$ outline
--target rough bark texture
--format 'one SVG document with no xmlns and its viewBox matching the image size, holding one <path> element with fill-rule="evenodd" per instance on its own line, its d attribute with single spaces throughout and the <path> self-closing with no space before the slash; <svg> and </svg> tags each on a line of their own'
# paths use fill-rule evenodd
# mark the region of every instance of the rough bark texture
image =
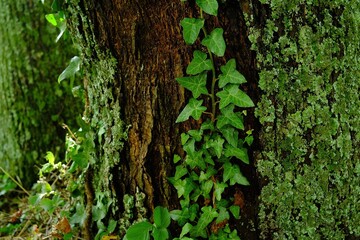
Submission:
<svg viewBox="0 0 360 240">
<path fill-rule="evenodd" d="M 130 125 L 127 135 L 127 141 L 117 150 L 120 160 L 111 161 L 108 182 L 101 185 L 101 189 L 95 184 L 94 191 L 109 191 L 108 198 L 117 199 L 118 208 L 123 211 L 122 198 L 125 194 L 135 194 L 138 190 L 146 194 L 146 208 L 152 210 L 157 204 L 173 209 L 177 206 L 177 196 L 166 179 L 172 174 L 173 166 L 172 162 L 173 154 L 181 152 L 179 134 L 197 123 L 175 124 L 178 113 L 184 105 L 187 94 L 176 82 L 174 78 L 183 76 L 186 67 L 192 57 L 192 47 L 187 46 L 183 41 L 179 22 L 186 16 L 198 15 L 194 2 L 184 4 L 180 1 L 150 0 L 128 1 L 103 0 L 93 1 L 74 1 L 72 15 L 73 27 L 72 31 L 76 33 L 85 56 L 100 59 L 97 49 L 104 51 L 109 50 L 117 62 L 113 76 L 113 81 L 103 81 L 98 90 L 111 93 L 109 99 L 96 106 L 92 89 L 97 84 L 92 75 L 85 81 L 89 92 L 89 116 L 94 128 L 99 128 L 98 116 L 94 106 L 111 108 L 110 115 L 117 114 L 113 111 L 117 109 L 123 125 Z M 228 45 L 226 58 L 236 58 L 240 70 L 247 78 L 249 83 L 247 87 L 250 92 L 255 89 L 256 75 L 254 63 L 254 55 L 250 51 L 243 11 L 249 13 L 249 6 L 247 2 L 229 1 L 221 5 L 219 19 L 211 20 L 209 27 L 220 26 L 224 28 L 226 41 Z M 253 183 L 252 187 L 241 189 L 245 194 L 246 204 L 244 211 L 245 218 L 255 221 L 256 197 L 258 193 L 255 172 L 252 167 L 244 166 L 247 176 Z M 105 138 L 97 143 L 96 161 L 107 158 L 104 143 L 114 141 L 114 139 L 109 140 Z M 105 131 L 111 139 L 112 128 L 116 121 L 105 126 Z M 94 179 L 104 171 L 97 171 L 100 163 L 95 163 Z M 248 230 L 241 233 L 248 238 L 256 236 Z M 94 61 L 87 59 L 88 66 L 95 66 Z M 219 65 L 225 63 L 225 58 L 217 60 Z M 253 118 L 247 128 L 254 128 Z"/>
</svg>

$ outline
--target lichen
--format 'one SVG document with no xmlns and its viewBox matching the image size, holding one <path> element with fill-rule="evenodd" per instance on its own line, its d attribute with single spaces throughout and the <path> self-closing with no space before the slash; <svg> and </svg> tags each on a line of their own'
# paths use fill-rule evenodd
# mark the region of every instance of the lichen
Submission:
<svg viewBox="0 0 360 240">
<path fill-rule="evenodd" d="M 262 177 L 268 179 L 269 183 L 262 190 L 259 217 L 262 238 L 285 239 L 343 239 L 350 236 L 360 236 L 360 202 L 360 178 L 355 169 L 360 160 L 360 118 L 358 112 L 360 108 L 359 88 L 360 84 L 360 69 L 359 64 L 360 48 L 359 43 L 360 9 L 357 1 L 324 1 L 296 0 L 291 1 L 271 0 L 262 0 L 271 11 L 271 15 L 264 26 L 258 26 L 252 29 L 250 38 L 257 53 L 257 59 L 261 70 L 259 84 L 264 93 L 257 107 L 256 114 L 263 125 L 261 139 L 263 147 L 257 167 Z"/>
<path fill-rule="evenodd" d="M 70 1 L 68 11 L 70 19 L 69 24 L 70 30 L 74 41 L 79 47 L 83 61 L 82 70 L 84 74 L 84 79 L 87 96 L 88 101 L 84 118 L 90 125 L 95 134 L 94 137 L 95 147 L 91 164 L 94 171 L 93 182 L 93 186 L 95 190 L 95 201 L 93 211 L 101 211 L 105 212 L 98 220 L 104 218 L 109 212 L 116 216 L 118 205 L 116 194 L 111 185 L 113 178 L 113 171 L 115 167 L 118 172 L 118 166 L 120 159 L 120 153 L 127 138 L 127 132 L 128 126 L 120 119 L 120 101 L 114 94 L 114 81 L 117 65 L 116 59 L 112 57 L 109 51 L 101 50 L 94 34 L 94 27 L 89 19 L 83 11 L 89 9 L 86 2 L 83 7 L 78 1 Z"/>
</svg>

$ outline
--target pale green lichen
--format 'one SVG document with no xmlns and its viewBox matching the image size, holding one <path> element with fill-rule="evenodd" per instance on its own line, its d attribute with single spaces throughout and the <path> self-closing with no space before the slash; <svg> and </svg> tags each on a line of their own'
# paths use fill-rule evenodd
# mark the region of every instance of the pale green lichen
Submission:
<svg viewBox="0 0 360 240">
<path fill-rule="evenodd" d="M 269 180 L 269 184 L 262 188 L 259 217 L 262 238 L 285 239 L 344 239 L 351 236 L 360 237 L 360 187 L 360 179 L 356 169 L 360 159 L 360 118 L 358 113 L 360 108 L 359 88 L 360 84 L 359 46 L 360 8 L 357 1 L 331 1 L 325 2 L 300 0 L 294 1 L 262 0 L 271 9 L 271 16 L 262 27 L 252 29 L 250 38 L 257 53 L 257 57 L 261 71 L 259 85 L 264 92 L 256 110 L 256 114 L 263 125 L 261 139 L 263 147 L 257 167 L 261 176 Z"/>
<path fill-rule="evenodd" d="M 116 96 L 113 95 L 114 79 L 117 66 L 117 60 L 108 52 L 100 50 L 94 34 L 93 26 L 88 17 L 84 14 L 83 9 L 86 11 L 88 3 L 84 3 L 84 6 L 80 7 L 78 1 L 70 1 L 68 10 L 70 17 L 70 28 L 75 44 L 77 44 L 82 54 L 83 64 L 82 69 L 84 73 L 87 84 L 86 89 L 89 102 L 86 111 L 85 119 L 90 125 L 95 134 L 96 139 L 94 139 L 95 145 L 92 167 L 94 169 L 93 184 L 95 191 L 96 200 L 93 211 L 103 211 L 106 213 L 96 220 L 100 220 L 110 212 L 115 216 L 118 209 L 118 204 L 116 195 L 111 186 L 113 178 L 112 171 L 116 166 L 117 169 L 120 159 L 120 153 L 127 138 L 127 127 L 120 118 L 120 103 Z M 81 33 L 79 29 L 81 24 Z"/>
</svg>

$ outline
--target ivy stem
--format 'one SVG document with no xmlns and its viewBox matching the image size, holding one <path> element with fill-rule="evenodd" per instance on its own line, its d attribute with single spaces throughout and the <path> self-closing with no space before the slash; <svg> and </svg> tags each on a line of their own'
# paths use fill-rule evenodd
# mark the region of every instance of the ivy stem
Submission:
<svg viewBox="0 0 360 240">
<path fill-rule="evenodd" d="M 216 76 L 214 59 L 212 53 L 208 47 L 207 46 L 207 50 L 209 54 L 212 65 L 212 76 L 211 89 L 211 93 L 210 93 L 212 109 L 211 121 L 214 122 L 215 120 L 216 110 L 215 91 Z M 205 39 L 207 36 L 207 32 L 205 26 L 203 26 L 202 29 Z M 203 19 L 203 12 L 201 8 L 200 11 L 200 18 Z"/>
</svg>

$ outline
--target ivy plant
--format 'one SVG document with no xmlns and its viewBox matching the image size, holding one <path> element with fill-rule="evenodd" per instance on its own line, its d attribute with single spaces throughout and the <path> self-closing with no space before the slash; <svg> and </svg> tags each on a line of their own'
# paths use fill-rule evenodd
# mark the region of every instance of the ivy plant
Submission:
<svg viewBox="0 0 360 240">
<path fill-rule="evenodd" d="M 194 239 L 198 238 L 215 239 L 239 239 L 237 231 L 230 229 L 228 222 L 230 218 L 239 219 L 240 215 L 240 208 L 232 198 L 228 199 L 222 198 L 232 185 L 251 185 L 242 172 L 238 161 L 249 164 L 247 148 L 252 142 L 251 130 L 245 133 L 243 108 L 254 107 L 254 103 L 246 93 L 240 89 L 240 85 L 246 82 L 245 78 L 236 68 L 236 59 L 229 59 L 224 66 L 217 68 L 216 59 L 225 56 L 226 45 L 222 28 L 215 28 L 208 34 L 205 25 L 204 13 L 214 16 L 218 13 L 218 0 L 195 0 L 200 10 L 198 18 L 184 18 L 180 24 L 183 30 L 183 37 L 186 44 L 191 45 L 198 41 L 200 36 L 204 36 L 200 42 L 207 51 L 195 50 L 193 54 L 193 58 L 186 69 L 187 76 L 177 78 L 176 81 L 183 87 L 190 91 L 192 96 L 177 118 L 176 123 L 182 123 L 192 118 L 202 123 L 198 129 L 193 129 L 181 134 L 181 141 L 185 154 L 181 158 L 178 154 L 174 156 L 174 163 L 177 164 L 175 174 L 168 179 L 176 189 L 180 200 L 181 209 L 177 209 L 170 212 L 170 216 L 183 228 L 178 239 Z M 241 139 L 240 135 L 247 135 L 246 139 Z M 205 105 L 210 99 L 210 106 Z"/>
<path fill-rule="evenodd" d="M 147 221 L 142 221 L 137 223 L 133 225 L 127 230 L 124 240 L 149 240 L 151 235 L 154 240 L 164 240 L 169 239 L 169 233 L 167 229 L 170 224 L 171 219 L 168 210 L 165 208 L 159 206 L 154 209 L 153 217 L 154 223 L 152 224 Z"/>
</svg>

